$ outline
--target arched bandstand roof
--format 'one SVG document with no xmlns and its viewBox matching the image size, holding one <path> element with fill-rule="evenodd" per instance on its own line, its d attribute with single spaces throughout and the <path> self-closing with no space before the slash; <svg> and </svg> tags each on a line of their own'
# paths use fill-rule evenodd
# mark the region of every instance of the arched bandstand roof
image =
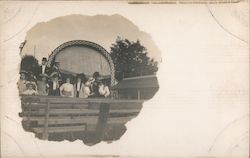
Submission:
<svg viewBox="0 0 250 158">
<path fill-rule="evenodd" d="M 101 75 L 106 76 L 110 76 L 111 80 L 111 85 L 114 85 L 115 81 L 114 72 L 115 74 L 114 66 L 113 62 L 108 52 L 101 46 L 93 42 L 82 40 L 74 40 L 62 44 L 52 51 L 51 55 L 49 56 L 48 63 L 49 68 L 53 62 L 56 61 L 60 62 L 60 66 L 59 68 L 63 71 L 75 73 L 84 73 L 89 76 L 93 74 L 93 72 L 98 71 Z"/>
</svg>

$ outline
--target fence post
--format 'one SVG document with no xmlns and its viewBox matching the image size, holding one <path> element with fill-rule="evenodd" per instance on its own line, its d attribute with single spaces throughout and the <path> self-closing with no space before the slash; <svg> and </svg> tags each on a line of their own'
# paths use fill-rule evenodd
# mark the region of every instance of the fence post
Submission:
<svg viewBox="0 0 250 158">
<path fill-rule="evenodd" d="M 28 117 L 27 124 L 27 128 L 30 129 L 31 125 L 30 117 L 31 113 L 31 98 L 28 103 Z"/>
<path fill-rule="evenodd" d="M 104 139 L 105 131 L 106 131 L 107 123 L 109 117 L 109 113 L 110 107 L 109 103 L 101 103 L 100 108 L 98 121 L 96 129 L 96 138 L 100 141 Z"/>
<path fill-rule="evenodd" d="M 44 130 L 42 135 L 42 139 L 47 140 L 49 135 L 48 130 L 49 115 L 50 105 L 50 101 L 48 98 L 47 102 L 47 106 L 45 108 L 45 115 Z"/>
</svg>

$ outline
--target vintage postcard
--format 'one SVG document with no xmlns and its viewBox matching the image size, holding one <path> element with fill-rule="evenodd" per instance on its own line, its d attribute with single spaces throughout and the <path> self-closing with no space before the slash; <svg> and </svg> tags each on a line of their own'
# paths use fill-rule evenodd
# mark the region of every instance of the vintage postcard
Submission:
<svg viewBox="0 0 250 158">
<path fill-rule="evenodd" d="M 1 158 L 68 158 L 117 157 L 124 158 L 213 157 L 217 158 L 249 157 L 249 1 L 228 1 L 224 0 L 212 1 L 192 1 L 184 0 L 178 1 L 171 0 L 167 1 L 33 1 L 0 1 L 1 16 L 0 25 L 1 49 L 0 60 L 2 65 L 0 69 L 1 73 Z"/>
</svg>

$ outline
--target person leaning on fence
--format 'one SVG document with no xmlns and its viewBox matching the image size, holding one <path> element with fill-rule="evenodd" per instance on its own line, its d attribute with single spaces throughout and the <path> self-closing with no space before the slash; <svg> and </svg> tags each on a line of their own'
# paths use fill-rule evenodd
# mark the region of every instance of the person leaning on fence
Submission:
<svg viewBox="0 0 250 158">
<path fill-rule="evenodd" d="M 70 82 L 70 77 L 67 77 L 66 79 L 66 83 L 62 84 L 60 88 L 60 95 L 63 96 L 70 97 L 74 97 L 74 90 L 73 86 Z"/>
<path fill-rule="evenodd" d="M 93 77 L 89 77 L 89 78 L 85 84 L 86 86 L 86 83 L 88 88 L 90 92 L 90 93 L 88 97 L 96 97 L 96 95 L 98 91 L 98 87 L 96 86 L 95 79 Z"/>
<path fill-rule="evenodd" d="M 27 89 L 26 86 L 27 81 L 26 80 L 27 72 L 25 71 L 20 71 L 20 78 L 18 82 L 17 83 L 18 88 L 19 92 L 19 95 L 22 95 L 25 90 Z"/>
<path fill-rule="evenodd" d="M 36 90 L 35 91 L 35 86 L 33 82 L 27 82 L 26 85 L 27 89 L 23 92 L 23 95 L 37 95 L 38 94 Z"/>
<path fill-rule="evenodd" d="M 100 97 L 99 89 L 99 85 L 101 78 L 101 74 L 100 76 L 99 72 L 94 72 L 91 78 L 89 79 L 93 80 L 91 82 L 91 90 L 92 94 L 91 97 Z"/>
<path fill-rule="evenodd" d="M 110 95 L 110 91 L 108 86 L 107 86 L 106 82 L 102 83 L 104 82 L 99 82 L 99 93 L 101 97 L 105 97 L 106 98 Z"/>
<path fill-rule="evenodd" d="M 83 89 L 83 98 L 87 98 L 91 96 L 92 95 L 91 92 L 90 88 L 91 84 L 91 83 L 92 82 L 88 81 L 84 84 Z"/>
<path fill-rule="evenodd" d="M 79 74 L 79 75 L 76 76 L 76 83 L 74 85 L 74 96 L 77 98 L 84 98 L 84 82 L 82 77 L 83 76 Z"/>
<path fill-rule="evenodd" d="M 33 84 L 35 92 L 36 90 L 37 92 L 37 79 L 34 73 L 30 71 L 28 73 L 27 81 Z"/>
<path fill-rule="evenodd" d="M 48 90 L 49 86 L 47 82 L 48 76 L 49 75 L 44 74 L 40 74 L 39 79 L 37 82 L 38 94 L 41 95 L 45 96 L 48 95 Z"/>
<path fill-rule="evenodd" d="M 57 73 L 53 73 L 55 74 L 51 74 L 51 78 L 52 78 L 48 85 L 49 85 L 49 91 L 48 95 L 51 96 L 60 96 L 60 91 L 59 86 L 60 88 L 59 81 Z"/>
</svg>

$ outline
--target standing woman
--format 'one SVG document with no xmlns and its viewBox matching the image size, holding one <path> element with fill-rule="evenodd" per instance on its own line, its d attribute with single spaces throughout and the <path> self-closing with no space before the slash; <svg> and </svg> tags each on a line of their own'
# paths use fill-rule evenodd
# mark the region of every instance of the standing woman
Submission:
<svg viewBox="0 0 250 158">
<path fill-rule="evenodd" d="M 84 83 L 83 79 L 84 81 L 83 75 L 86 76 L 83 74 L 84 75 L 80 74 L 78 75 L 77 75 L 76 79 L 76 83 L 74 85 L 74 96 L 77 98 L 84 98 L 84 93 L 83 95 L 84 91 Z"/>
<path fill-rule="evenodd" d="M 70 97 L 74 97 L 74 88 L 72 84 L 70 82 L 70 77 L 67 77 L 66 79 L 66 83 L 62 84 L 60 88 L 60 95 L 63 96 Z"/>
<path fill-rule="evenodd" d="M 37 81 L 38 95 L 43 95 L 44 96 L 48 95 L 48 89 L 49 85 L 48 85 L 47 80 L 48 76 L 45 74 L 41 74 L 39 80 Z"/>
<path fill-rule="evenodd" d="M 106 98 L 110 95 L 110 91 L 108 86 L 107 85 L 106 81 L 103 81 L 99 83 L 99 93 L 101 97 L 105 97 Z"/>
<path fill-rule="evenodd" d="M 52 77 L 52 79 L 50 83 L 49 84 L 49 91 L 48 95 L 53 96 L 60 96 L 60 92 L 59 87 L 60 87 L 59 82 L 58 75 L 55 73 L 51 75 Z"/>
<path fill-rule="evenodd" d="M 18 82 L 17 83 L 18 88 L 19 92 L 19 95 L 22 95 L 23 93 L 27 88 L 26 87 L 26 82 L 27 84 L 26 78 L 27 72 L 25 71 L 20 71 L 20 78 Z"/>
<path fill-rule="evenodd" d="M 91 95 L 90 85 L 91 87 L 91 82 L 88 81 L 84 84 L 83 89 L 83 98 L 87 98 L 91 97 L 92 93 Z"/>
</svg>

